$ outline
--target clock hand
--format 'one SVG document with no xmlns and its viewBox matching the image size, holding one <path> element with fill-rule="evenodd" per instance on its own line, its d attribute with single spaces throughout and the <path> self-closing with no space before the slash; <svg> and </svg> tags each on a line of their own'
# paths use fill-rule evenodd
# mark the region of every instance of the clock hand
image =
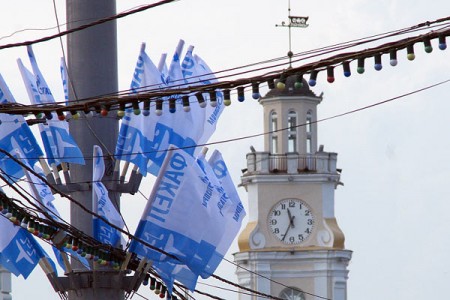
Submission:
<svg viewBox="0 0 450 300">
<path fill-rule="evenodd" d="M 291 224 L 289 224 L 286 230 L 284 235 L 283 236 L 282 240 L 280 241 L 284 241 L 284 240 L 288 232 L 291 227 Z"/>
<path fill-rule="evenodd" d="M 291 227 L 294 227 L 294 225 L 293 221 L 295 217 L 295 216 L 296 215 L 292 216 L 289 209 L 287 209 L 288 212 L 289 224 L 281 241 L 284 241 L 286 236 L 288 232 Z"/>
<path fill-rule="evenodd" d="M 290 210 L 288 209 L 287 208 L 289 220 L 290 224 L 290 226 L 294 228 L 295 226 L 293 221 L 295 217 L 296 216 L 292 216 Z"/>
</svg>

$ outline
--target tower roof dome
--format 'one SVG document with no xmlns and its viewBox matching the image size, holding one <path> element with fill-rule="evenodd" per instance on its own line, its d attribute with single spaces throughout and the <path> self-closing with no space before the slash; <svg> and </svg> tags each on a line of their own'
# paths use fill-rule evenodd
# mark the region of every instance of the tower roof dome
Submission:
<svg viewBox="0 0 450 300">
<path fill-rule="evenodd" d="M 317 96 L 310 88 L 307 82 L 303 77 L 302 82 L 302 87 L 298 88 L 295 87 L 296 77 L 298 76 L 294 75 L 290 75 L 292 76 L 288 76 L 285 83 L 285 87 L 282 89 L 275 88 L 270 90 L 265 96 L 266 97 L 292 96 L 302 96 L 317 97 Z"/>
</svg>

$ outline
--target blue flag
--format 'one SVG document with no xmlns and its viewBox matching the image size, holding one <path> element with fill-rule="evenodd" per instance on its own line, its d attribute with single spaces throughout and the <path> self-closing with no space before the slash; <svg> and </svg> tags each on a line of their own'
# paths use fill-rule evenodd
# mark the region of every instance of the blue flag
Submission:
<svg viewBox="0 0 450 300">
<path fill-rule="evenodd" d="M 241 201 L 235 186 L 232 180 L 227 167 L 219 151 L 215 150 L 208 161 L 208 163 L 214 175 L 219 183 L 218 190 L 222 195 L 218 203 L 216 203 L 216 209 L 220 216 L 215 220 L 218 221 L 216 225 L 224 228 L 223 232 L 213 254 L 205 267 L 205 271 L 202 275 L 203 278 L 206 278 L 215 272 L 218 266 L 229 249 L 233 241 L 236 237 L 241 227 L 242 222 L 246 214 L 244 207 Z"/>
<path fill-rule="evenodd" d="M 34 165 L 43 154 L 34 136 L 22 115 L 0 114 L 0 148 L 14 155 L 14 150 L 19 149 L 27 159 L 30 165 Z M 14 182 L 25 175 L 21 166 L 4 154 L 0 152 L 0 168 L 6 177 L 10 182 Z M 2 76 L 0 75 L 0 104 L 15 103 L 17 102 L 15 100 Z"/>
<path fill-rule="evenodd" d="M 21 275 L 26 279 L 31 273 L 42 258 L 46 256 L 45 252 L 30 233 L 26 230 L 19 226 L 16 226 L 2 215 L 0 215 L 0 226 L 2 233 L 0 236 L 0 264 L 17 276 Z"/>
<path fill-rule="evenodd" d="M 103 151 L 99 146 L 94 145 L 93 163 L 92 182 L 92 195 L 93 211 L 119 228 L 123 228 L 124 224 L 122 217 L 116 209 L 108 195 L 108 191 L 105 186 L 101 181 L 105 172 L 105 163 L 103 159 Z M 117 244 L 121 239 L 121 235 L 119 231 L 101 219 L 94 217 L 93 226 L 94 238 L 103 243 L 108 245 L 117 246 Z"/>
<path fill-rule="evenodd" d="M 199 119 L 203 121 L 197 122 L 197 126 L 202 125 L 195 130 L 199 135 L 196 139 L 198 144 L 205 144 L 215 131 L 218 120 L 224 108 L 222 92 L 216 91 L 216 106 L 208 105 L 202 109 L 194 102 L 198 102 L 195 97 L 191 97 L 191 109 L 201 109 L 201 113 L 193 113 L 195 119 Z M 201 85 L 215 83 L 218 81 L 210 68 L 203 59 L 202 59 L 197 55 L 193 55 L 193 46 L 190 46 L 181 65 L 183 74 L 186 81 L 192 85 Z M 206 93 L 203 93 L 205 100 L 210 99 L 210 95 Z"/>
<path fill-rule="evenodd" d="M 168 112 L 169 105 L 166 100 L 162 107 L 164 112 L 160 117 L 154 113 L 155 105 L 153 102 L 150 109 L 152 112 L 148 117 L 141 114 L 137 116 L 131 111 L 127 111 L 124 117 L 123 117 L 115 152 L 116 156 L 120 159 L 134 163 L 140 168 L 140 172 L 145 175 L 149 172 L 156 175 L 165 158 L 167 147 L 172 144 L 178 147 L 193 147 L 185 150 L 192 154 L 194 150 L 195 142 L 189 137 L 181 134 L 173 125 L 177 119 L 177 126 L 181 126 L 184 116 L 178 113 L 172 114 Z M 131 90 L 137 93 L 152 90 L 166 88 L 167 86 L 165 80 L 145 51 L 145 43 L 141 48 L 131 85 Z"/>
<path fill-rule="evenodd" d="M 92 188 L 93 196 L 93 211 L 105 219 L 112 224 L 113 224 L 122 229 L 124 225 L 123 219 L 111 201 L 108 195 L 108 191 L 101 181 L 104 175 L 105 169 L 103 153 L 100 147 L 94 144 L 93 155 L 93 190 Z M 103 220 L 94 216 L 93 223 L 93 234 L 96 239 L 102 243 L 117 246 L 117 244 L 121 239 L 121 235 L 119 231 L 103 221 Z"/>
<path fill-rule="evenodd" d="M 201 154 L 196 160 L 190 155 L 180 150 L 175 151 L 169 151 L 153 189 L 135 235 L 149 244 L 176 257 L 176 259 L 167 256 L 136 241 L 132 241 L 130 251 L 154 261 L 155 269 L 160 270 L 160 276 L 169 284 L 175 280 L 182 282 L 187 286 L 194 287 L 198 276 L 208 277 L 214 271 L 218 264 L 219 257 L 223 257 L 223 254 L 218 252 L 218 248 L 226 229 L 225 225 L 230 218 L 234 207 L 234 203 L 225 194 L 212 168 Z"/>
<path fill-rule="evenodd" d="M 26 171 L 25 172 L 26 177 L 30 187 L 31 192 L 36 203 L 42 209 L 47 212 L 49 216 L 57 222 L 59 222 L 62 220 L 60 215 L 57 209 L 54 205 L 53 202 L 55 199 L 53 195 L 49 186 L 40 179 L 45 177 L 45 176 L 40 168 L 36 165 L 33 167 L 29 166 L 25 160 L 25 165 L 33 169 L 39 176 L 34 175 L 33 173 Z M 73 250 L 65 248 L 58 249 L 53 246 L 52 248 L 56 259 L 60 266 L 64 271 L 67 271 L 62 256 L 61 251 L 66 252 L 70 254 L 72 258 L 76 259 L 82 263 L 87 269 L 91 269 L 90 268 L 88 261 Z M 39 212 L 38 215 L 42 218 L 46 218 L 46 216 Z M 16 153 L 20 158 L 24 153 Z"/>
<path fill-rule="evenodd" d="M 56 113 L 52 113 L 52 118 L 47 121 L 47 125 L 43 124 L 39 124 L 39 128 L 46 153 L 50 165 L 57 164 L 64 162 L 80 164 L 84 164 L 84 158 L 81 151 L 71 135 L 70 135 L 67 122 L 63 121 L 59 121 Z M 30 45 L 27 48 L 30 61 L 34 74 L 27 70 L 20 59 L 18 59 L 18 63 L 30 100 L 34 104 L 38 104 L 55 103 L 52 93 L 39 69 L 31 47 Z"/>
<path fill-rule="evenodd" d="M 162 115 L 154 114 L 156 103 L 152 102 L 149 116 L 140 115 L 136 116 L 132 111 L 128 111 L 122 121 L 116 149 L 116 154 L 119 159 L 131 162 L 139 166 L 141 174 L 145 175 L 149 172 L 154 175 L 158 175 L 169 145 L 182 149 L 187 153 L 195 157 L 199 152 L 197 145 L 206 142 L 215 130 L 215 126 L 224 106 L 222 95 L 218 91 L 217 96 L 217 105 L 204 108 L 192 103 L 189 113 L 184 111 L 182 101 L 174 95 L 174 107 L 169 106 L 170 99 L 163 99 Z M 134 92 L 147 91 L 169 87 L 176 88 L 186 84 L 203 84 L 213 82 L 213 76 L 200 77 L 211 72 L 203 60 L 192 56 L 192 46 L 188 51 L 182 65 L 180 59 L 184 41 L 180 40 L 173 57 L 168 71 L 164 71 L 164 63 L 160 63 L 161 71 L 156 67 L 145 52 L 145 46 L 141 47 L 140 53 L 133 77 L 131 88 Z M 199 76 L 195 82 L 190 81 L 185 77 L 187 66 L 191 72 L 196 72 Z M 188 64 L 186 60 L 190 60 L 193 64 Z"/>
</svg>

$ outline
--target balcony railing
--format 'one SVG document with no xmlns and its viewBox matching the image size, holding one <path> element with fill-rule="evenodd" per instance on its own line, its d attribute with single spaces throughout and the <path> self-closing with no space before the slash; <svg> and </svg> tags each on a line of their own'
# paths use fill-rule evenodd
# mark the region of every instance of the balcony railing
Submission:
<svg viewBox="0 0 450 300">
<path fill-rule="evenodd" d="M 253 152 L 247 154 L 247 171 L 251 173 L 255 172 L 260 173 L 286 173 L 291 174 L 307 172 L 326 173 L 336 173 L 337 153 L 319 152 L 312 154 L 300 154 L 296 153 L 278 154 L 271 154 L 267 152 Z"/>
</svg>

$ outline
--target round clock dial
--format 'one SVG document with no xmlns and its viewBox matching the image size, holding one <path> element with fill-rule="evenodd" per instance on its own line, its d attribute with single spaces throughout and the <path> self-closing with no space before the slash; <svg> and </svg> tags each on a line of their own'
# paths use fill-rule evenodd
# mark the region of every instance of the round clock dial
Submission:
<svg viewBox="0 0 450 300">
<path fill-rule="evenodd" d="M 299 244 L 305 241 L 312 232 L 314 224 L 314 217 L 310 208 L 306 203 L 298 199 L 284 199 L 277 203 L 271 210 L 268 217 L 269 230 L 274 234 L 274 236 L 282 242 L 288 244 Z"/>
</svg>

